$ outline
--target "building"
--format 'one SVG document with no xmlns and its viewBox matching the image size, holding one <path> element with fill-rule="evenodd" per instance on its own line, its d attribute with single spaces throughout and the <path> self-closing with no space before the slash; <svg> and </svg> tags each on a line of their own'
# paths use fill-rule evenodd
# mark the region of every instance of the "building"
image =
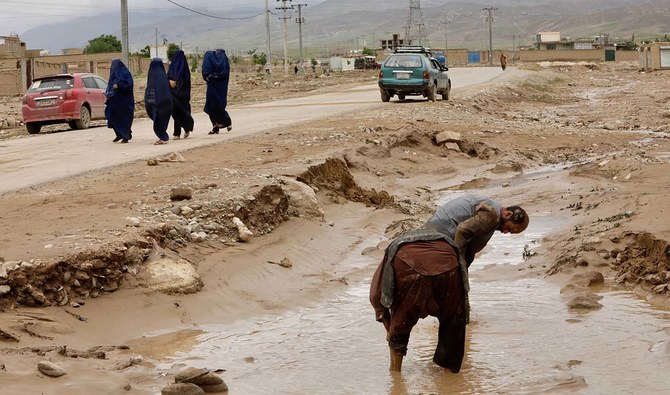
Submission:
<svg viewBox="0 0 670 395">
<path fill-rule="evenodd" d="M 398 46 L 412 45 L 412 41 L 410 40 L 407 41 L 399 37 L 399 34 L 394 34 L 390 40 L 386 39 L 380 40 L 380 49 L 383 50 L 394 51 Z"/>
<path fill-rule="evenodd" d="M 655 43 L 647 44 L 639 46 L 639 54 L 640 70 L 646 71 L 665 70 L 670 70 L 670 42 L 657 42 Z"/>
<path fill-rule="evenodd" d="M 24 56 L 26 51 L 26 44 L 22 42 L 18 37 L 14 36 L 0 36 L 0 58 L 19 58 Z"/>
</svg>

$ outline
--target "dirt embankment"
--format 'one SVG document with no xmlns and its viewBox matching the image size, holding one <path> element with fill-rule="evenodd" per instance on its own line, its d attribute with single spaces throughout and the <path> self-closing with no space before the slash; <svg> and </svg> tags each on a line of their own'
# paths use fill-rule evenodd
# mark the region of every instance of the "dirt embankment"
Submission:
<svg viewBox="0 0 670 395">
<path fill-rule="evenodd" d="M 665 208 L 670 206 L 668 159 L 670 148 L 667 120 L 670 74 L 639 74 L 633 65 L 559 63 L 533 67 L 529 77 L 521 81 L 505 80 L 462 93 L 456 92 L 450 102 L 394 101 L 377 109 L 343 119 L 325 120 L 254 138 L 183 152 L 185 161 L 151 166 L 137 162 L 109 171 L 105 170 L 0 197 L 5 210 L 1 218 L 0 309 L 7 313 L 24 306 L 73 305 L 116 290 L 151 287 L 146 268 L 159 257 L 182 258 L 194 266 L 206 253 L 238 247 L 249 231 L 255 237 L 271 234 L 293 216 L 332 226 L 338 217 L 325 218 L 322 209 L 362 203 L 402 218 L 386 227 L 386 237 L 419 225 L 433 210 L 435 200 L 446 193 L 465 190 L 490 195 L 507 204 L 523 204 L 533 216 L 567 217 L 569 225 L 542 241 L 543 248 L 528 255 L 524 265 L 512 269 L 508 275 L 542 276 L 570 283 L 579 288 L 569 303 L 576 308 L 598 308 L 593 286 L 635 287 L 656 302 L 667 304 L 670 284 L 667 244 L 670 234 Z M 40 336 L 52 336 L 55 329 L 5 325 L 0 319 L 0 330 L 23 345 Z"/>
</svg>

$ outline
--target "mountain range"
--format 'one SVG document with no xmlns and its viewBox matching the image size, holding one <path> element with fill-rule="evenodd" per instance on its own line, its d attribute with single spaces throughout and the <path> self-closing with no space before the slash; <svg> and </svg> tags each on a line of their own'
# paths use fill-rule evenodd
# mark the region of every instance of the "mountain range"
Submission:
<svg viewBox="0 0 670 395">
<path fill-rule="evenodd" d="M 485 8 L 493 7 L 492 38 L 494 48 L 503 49 L 532 44 L 534 36 L 540 31 L 560 31 L 562 37 L 586 38 L 608 33 L 611 38 L 629 39 L 634 35 L 636 39 L 653 39 L 669 33 L 670 0 L 501 0 L 488 2 L 451 0 L 425 0 L 420 2 L 420 8 L 413 8 L 410 33 L 417 43 L 422 22 L 426 33 L 423 44 L 438 47 L 484 49 L 488 48 L 489 32 L 488 13 Z M 130 13 L 129 18 L 131 51 L 137 51 L 146 46 L 172 42 L 182 46 L 187 53 L 221 47 L 233 53 L 243 53 L 255 49 L 265 53 L 267 36 L 263 3 L 257 1 L 252 4 L 239 4 L 226 8 L 208 3 L 207 8 L 190 7 L 201 14 L 178 8 L 168 11 Z M 404 37 L 410 13 L 410 0 L 327 0 L 318 2 L 302 1 L 308 5 L 302 8 L 303 24 L 303 43 L 308 56 L 324 56 L 352 49 L 379 46 L 379 39 L 390 39 L 394 33 Z M 20 37 L 30 49 L 46 49 L 58 54 L 63 48 L 84 47 L 90 39 L 106 34 L 113 34 L 120 38 L 120 13 L 107 12 L 77 19 L 74 30 L 71 21 L 47 24 L 26 31 Z M 271 31 L 273 56 L 283 51 L 283 13 L 275 7 L 280 3 L 271 0 Z M 292 10 L 287 21 L 289 56 L 297 57 L 299 37 L 296 11 Z"/>
</svg>

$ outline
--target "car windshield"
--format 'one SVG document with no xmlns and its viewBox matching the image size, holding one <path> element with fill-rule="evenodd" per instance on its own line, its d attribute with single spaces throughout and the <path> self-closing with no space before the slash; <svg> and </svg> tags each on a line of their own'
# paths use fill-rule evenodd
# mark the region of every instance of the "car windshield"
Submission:
<svg viewBox="0 0 670 395">
<path fill-rule="evenodd" d="M 414 68 L 423 67 L 422 61 L 420 55 L 412 55 L 408 54 L 406 55 L 392 55 L 387 59 L 385 63 L 385 67 L 395 68 L 397 67 Z"/>
<path fill-rule="evenodd" d="M 74 78 L 70 77 L 56 77 L 52 78 L 48 78 L 39 80 L 33 82 L 28 91 L 31 92 L 38 92 L 58 90 L 72 89 L 74 82 Z"/>
</svg>

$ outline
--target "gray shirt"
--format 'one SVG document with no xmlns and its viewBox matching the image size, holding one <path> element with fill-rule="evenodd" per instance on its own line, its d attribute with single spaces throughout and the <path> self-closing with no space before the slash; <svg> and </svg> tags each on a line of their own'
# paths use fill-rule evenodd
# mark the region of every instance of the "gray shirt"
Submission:
<svg viewBox="0 0 670 395">
<path fill-rule="evenodd" d="M 476 253 L 482 250 L 500 224 L 502 206 L 497 202 L 487 197 L 472 195 L 466 195 L 451 200 L 441 206 L 425 224 L 424 228 L 437 231 L 446 235 L 456 242 L 457 246 L 469 266 L 472 262 Z"/>
</svg>

